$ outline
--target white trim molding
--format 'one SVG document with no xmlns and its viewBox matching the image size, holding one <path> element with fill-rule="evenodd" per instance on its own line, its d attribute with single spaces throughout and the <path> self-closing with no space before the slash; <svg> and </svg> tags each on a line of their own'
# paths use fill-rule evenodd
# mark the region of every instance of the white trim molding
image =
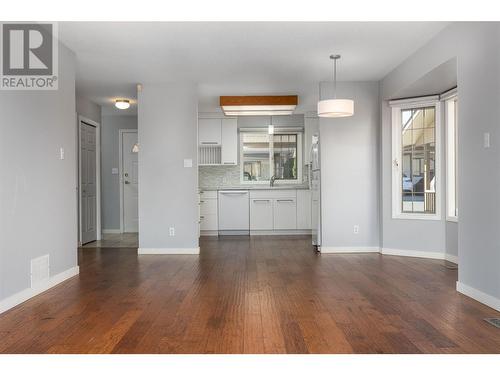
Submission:
<svg viewBox="0 0 500 375">
<path fill-rule="evenodd" d="M 445 260 L 447 261 L 458 265 L 459 261 L 459 260 L 458 256 L 446 253 L 445 254 Z"/>
<path fill-rule="evenodd" d="M 493 296 L 485 293 L 472 287 L 458 281 L 457 280 L 456 286 L 456 290 L 460 293 L 465 295 L 498 311 L 500 311 L 500 299 Z"/>
<path fill-rule="evenodd" d="M 326 246 L 320 246 L 320 251 L 322 254 L 335 253 L 379 253 L 381 248 L 377 247 L 340 247 L 334 246 L 336 247 Z"/>
<path fill-rule="evenodd" d="M 78 118 L 77 127 L 77 171 L 78 185 L 77 183 L 78 191 L 78 226 L 79 246 L 82 241 L 82 232 L 81 217 L 82 213 L 81 202 L 81 168 L 82 170 L 81 161 L 81 124 L 84 123 L 96 128 L 96 203 L 96 240 L 101 240 L 102 236 L 101 223 L 101 124 L 83 116 L 77 114 Z"/>
<path fill-rule="evenodd" d="M 391 101 L 392 111 L 391 117 L 392 159 L 392 172 L 391 183 L 392 189 L 391 193 L 392 205 L 392 219 L 441 220 L 441 198 L 442 194 L 441 173 L 441 152 L 442 147 L 441 132 L 441 102 L 439 102 L 439 96 L 433 96 L 431 97 L 410 99 L 402 101 Z M 435 213 L 403 212 L 402 208 L 403 190 L 403 183 L 401 178 L 403 171 L 402 166 L 403 162 L 402 157 L 401 111 L 407 109 L 420 108 L 423 107 L 435 107 L 435 113 L 435 185 L 434 189 L 435 195 Z"/>
<path fill-rule="evenodd" d="M 124 233 L 124 188 L 123 183 L 124 185 L 123 170 L 123 135 L 126 133 L 138 133 L 138 129 L 119 129 L 119 186 L 120 208 L 120 233 Z"/>
<path fill-rule="evenodd" d="M 434 252 L 424 251 L 400 249 L 386 248 L 381 248 L 381 254 L 385 255 L 389 255 L 409 257 L 425 258 L 432 259 L 438 259 L 445 260 L 445 252 Z"/>
<path fill-rule="evenodd" d="M 28 288 L 21 291 L 0 301 L 0 314 L 34 297 L 79 274 L 79 267 L 75 266 L 67 270 L 55 275 L 31 288 Z"/>
<path fill-rule="evenodd" d="M 200 247 L 194 248 L 138 248 L 138 255 L 198 255 L 200 252 Z"/>
</svg>

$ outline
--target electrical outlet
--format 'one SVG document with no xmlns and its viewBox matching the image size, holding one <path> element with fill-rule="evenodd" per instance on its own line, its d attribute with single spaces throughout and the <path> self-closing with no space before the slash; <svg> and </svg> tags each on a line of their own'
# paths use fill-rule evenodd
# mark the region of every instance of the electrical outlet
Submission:
<svg viewBox="0 0 500 375">
<path fill-rule="evenodd" d="M 169 236 L 175 236 L 175 229 L 174 227 L 170 227 L 169 230 Z"/>
<path fill-rule="evenodd" d="M 60 147 L 59 154 L 59 158 L 60 160 L 64 160 L 65 158 L 65 151 L 63 147 Z"/>
<path fill-rule="evenodd" d="M 353 229 L 353 233 L 356 234 L 360 233 L 359 232 L 359 225 L 354 225 Z"/>
</svg>

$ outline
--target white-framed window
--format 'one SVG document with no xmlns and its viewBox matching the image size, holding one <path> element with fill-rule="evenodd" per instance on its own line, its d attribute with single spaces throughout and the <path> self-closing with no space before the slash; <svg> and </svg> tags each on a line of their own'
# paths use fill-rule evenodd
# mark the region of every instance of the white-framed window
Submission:
<svg viewBox="0 0 500 375">
<path fill-rule="evenodd" d="M 396 101 L 391 101 L 392 111 L 392 217 L 396 219 L 413 219 L 436 220 L 441 219 L 440 206 L 441 193 L 440 186 L 440 173 L 441 167 L 440 162 L 441 106 L 438 95 L 426 98 Z"/>
<path fill-rule="evenodd" d="M 278 130 L 270 135 L 267 128 L 240 130 L 240 182 L 243 184 L 268 184 L 271 178 L 274 176 L 276 184 L 285 183 L 302 183 L 302 131 L 292 130 Z"/>
<path fill-rule="evenodd" d="M 458 98 L 456 92 L 446 96 L 444 103 L 445 105 L 446 141 L 446 193 L 447 198 L 446 207 L 446 220 L 451 221 L 458 221 L 457 181 L 457 126 Z"/>
</svg>

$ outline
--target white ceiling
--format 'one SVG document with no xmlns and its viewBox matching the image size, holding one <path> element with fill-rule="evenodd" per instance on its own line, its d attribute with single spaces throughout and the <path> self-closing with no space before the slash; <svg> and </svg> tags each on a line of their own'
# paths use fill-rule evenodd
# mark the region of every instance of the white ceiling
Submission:
<svg viewBox="0 0 500 375">
<path fill-rule="evenodd" d="M 319 81 L 331 80 L 331 62 L 328 57 L 333 52 L 343 55 L 338 67 L 339 80 L 348 81 L 379 80 L 383 77 L 446 26 L 445 22 L 334 22 L 212 23 L 62 22 L 59 26 L 60 39 L 77 55 L 77 89 L 78 93 L 105 107 L 105 112 L 112 112 L 112 99 L 119 97 L 136 99 L 136 84 L 140 83 L 188 80 L 199 83 L 199 100 L 200 112 L 217 110 L 218 95 L 269 94 L 299 94 L 298 112 L 315 109 Z"/>
</svg>

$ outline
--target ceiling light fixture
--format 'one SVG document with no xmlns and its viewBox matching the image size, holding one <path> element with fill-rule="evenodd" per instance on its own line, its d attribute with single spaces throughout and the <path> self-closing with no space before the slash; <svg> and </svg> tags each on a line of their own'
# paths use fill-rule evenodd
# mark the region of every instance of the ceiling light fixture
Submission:
<svg viewBox="0 0 500 375">
<path fill-rule="evenodd" d="M 354 101 L 349 99 L 337 99 L 337 79 L 336 75 L 337 67 L 337 60 L 342 57 L 339 55 L 331 55 L 330 58 L 333 62 L 334 95 L 333 99 L 321 100 L 318 103 L 317 108 L 318 116 L 321 117 L 335 118 L 338 117 L 348 117 L 354 115 Z"/>
<path fill-rule="evenodd" d="M 291 115 L 295 109 L 298 103 L 298 95 L 289 95 L 287 96 L 220 96 L 220 105 L 223 111 L 226 116 L 261 116 L 284 115 Z"/>
<path fill-rule="evenodd" d="M 119 109 L 128 109 L 130 106 L 130 101 L 126 99 L 116 99 L 115 102 L 115 106 Z"/>
</svg>

